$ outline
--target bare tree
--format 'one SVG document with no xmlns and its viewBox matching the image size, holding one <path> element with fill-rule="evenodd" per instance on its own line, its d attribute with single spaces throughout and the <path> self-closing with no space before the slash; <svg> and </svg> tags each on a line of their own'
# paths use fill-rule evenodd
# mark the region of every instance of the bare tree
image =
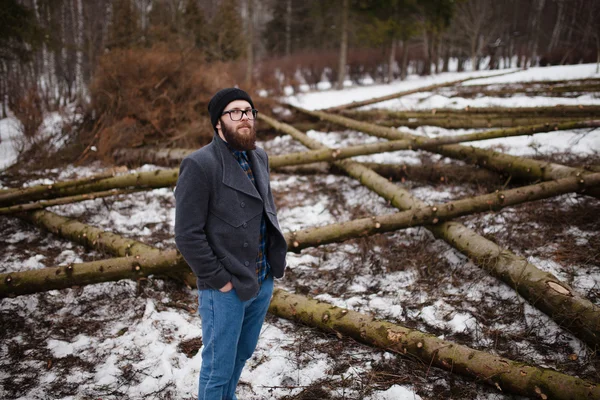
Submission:
<svg viewBox="0 0 600 400">
<path fill-rule="evenodd" d="M 497 33 L 498 28 L 497 17 L 494 12 L 493 0 L 470 0 L 458 4 L 454 22 L 459 26 L 458 32 L 461 32 L 468 46 L 472 66 L 473 70 L 479 70 L 480 66 L 480 59 L 482 55 L 482 51 L 488 40 Z"/>
<path fill-rule="evenodd" d="M 342 0 L 341 28 L 340 49 L 339 64 L 338 69 L 337 88 L 341 90 L 343 88 L 346 72 L 347 55 L 348 47 L 348 22 L 349 4 L 349 0 Z"/>
</svg>

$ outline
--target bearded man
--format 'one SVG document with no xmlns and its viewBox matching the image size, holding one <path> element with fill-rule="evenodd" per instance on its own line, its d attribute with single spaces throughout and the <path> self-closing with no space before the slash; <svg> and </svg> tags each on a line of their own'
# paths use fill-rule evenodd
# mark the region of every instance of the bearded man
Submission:
<svg viewBox="0 0 600 400">
<path fill-rule="evenodd" d="M 273 278 L 281 278 L 284 274 L 287 245 L 278 222 L 269 180 L 268 157 L 264 150 L 256 147 L 256 110 L 250 96 L 244 91 L 237 88 L 226 88 L 215 94 L 207 107 L 215 133 L 211 143 L 188 156 L 182 161 L 175 193 L 176 200 L 175 237 L 176 245 L 197 278 L 203 344 L 198 397 L 202 400 L 236 399 L 235 390 L 245 363 L 254 352 L 273 291 Z"/>
</svg>

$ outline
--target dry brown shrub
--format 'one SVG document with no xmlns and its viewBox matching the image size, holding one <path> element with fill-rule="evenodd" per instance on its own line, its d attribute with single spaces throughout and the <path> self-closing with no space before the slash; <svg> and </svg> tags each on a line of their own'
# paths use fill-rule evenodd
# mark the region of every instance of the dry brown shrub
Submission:
<svg viewBox="0 0 600 400">
<path fill-rule="evenodd" d="M 33 141 L 43 121 L 43 116 L 42 99 L 40 98 L 39 91 L 36 87 L 31 87 L 20 96 L 15 99 L 11 102 L 10 107 L 16 118 L 22 123 L 22 133 L 28 140 Z"/>
<path fill-rule="evenodd" d="M 296 58 L 290 57 L 275 57 L 262 60 L 259 64 L 257 70 L 256 79 L 256 83 L 258 87 L 269 90 L 276 95 L 280 95 L 284 93 L 284 89 L 287 85 L 291 87 L 298 92 L 300 83 L 296 78 L 295 73 L 298 67 Z"/>
<path fill-rule="evenodd" d="M 91 131 L 93 138 L 89 143 L 96 145 L 99 157 L 109 160 L 115 148 L 147 146 L 178 147 L 197 147 L 208 143 L 213 135 L 206 107 L 211 97 L 218 89 L 236 85 L 229 65 L 204 63 L 202 54 L 195 49 L 182 52 L 171 49 L 164 44 L 149 48 L 121 49 L 111 51 L 100 59 L 94 80 L 90 86 L 91 105 L 96 115 L 95 124 Z"/>
<path fill-rule="evenodd" d="M 349 49 L 348 57 L 349 77 L 356 84 L 361 84 L 362 80 L 368 75 L 374 80 L 379 82 L 383 81 L 384 76 L 383 67 L 388 61 L 386 57 L 385 52 L 380 49 L 360 48 Z"/>
</svg>

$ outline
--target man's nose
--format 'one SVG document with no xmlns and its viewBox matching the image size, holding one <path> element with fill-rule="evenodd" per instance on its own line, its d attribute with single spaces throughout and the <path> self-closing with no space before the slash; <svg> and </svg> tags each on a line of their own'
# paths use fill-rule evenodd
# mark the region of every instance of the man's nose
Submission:
<svg viewBox="0 0 600 400">
<path fill-rule="evenodd" d="M 249 121 L 248 112 L 242 112 L 242 116 L 241 119 L 242 121 L 245 117 L 247 121 L 248 119 Z"/>
</svg>

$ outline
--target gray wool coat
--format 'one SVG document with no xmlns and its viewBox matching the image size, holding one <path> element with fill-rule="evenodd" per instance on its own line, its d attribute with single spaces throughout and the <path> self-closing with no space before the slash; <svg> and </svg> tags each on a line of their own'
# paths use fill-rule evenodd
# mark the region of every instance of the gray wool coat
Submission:
<svg viewBox="0 0 600 400">
<path fill-rule="evenodd" d="M 175 227 L 175 242 L 180 252 L 197 277 L 198 289 L 221 288 L 231 281 L 238 296 L 243 301 L 249 300 L 258 293 L 259 287 L 255 270 L 259 244 L 261 215 L 265 214 L 267 229 L 267 257 L 273 277 L 280 278 L 285 273 L 287 245 L 278 222 L 269 180 L 268 156 L 261 148 L 247 152 L 257 186 L 254 186 L 222 139 L 216 135 L 211 143 L 189 155 L 182 161 L 175 191 L 176 204 Z"/>
</svg>

